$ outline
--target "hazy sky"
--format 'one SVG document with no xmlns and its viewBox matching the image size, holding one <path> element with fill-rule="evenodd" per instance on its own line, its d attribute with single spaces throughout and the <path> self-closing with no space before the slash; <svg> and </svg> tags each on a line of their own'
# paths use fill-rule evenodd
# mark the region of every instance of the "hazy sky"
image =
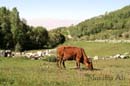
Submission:
<svg viewBox="0 0 130 86">
<path fill-rule="evenodd" d="M 5 6 L 9 9 L 12 9 L 13 7 L 17 7 L 18 11 L 19 11 L 20 15 L 21 18 L 25 18 L 27 20 L 28 24 L 34 26 L 41 25 L 47 28 L 53 28 L 61 26 L 68 26 L 72 24 L 76 24 L 79 23 L 79 22 L 89 18 L 103 14 L 107 11 L 108 12 L 116 10 L 121 8 L 127 5 L 130 5 L 130 0 L 0 0 L 0 8 L 1 6 Z"/>
</svg>

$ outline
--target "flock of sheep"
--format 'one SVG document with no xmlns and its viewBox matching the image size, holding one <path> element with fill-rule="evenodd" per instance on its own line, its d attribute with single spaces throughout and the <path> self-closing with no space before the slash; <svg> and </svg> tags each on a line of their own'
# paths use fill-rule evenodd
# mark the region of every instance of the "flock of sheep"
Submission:
<svg viewBox="0 0 130 86">
<path fill-rule="evenodd" d="M 9 57 L 22 57 L 20 56 L 25 57 L 31 59 L 38 60 L 36 59 L 40 59 L 45 56 L 53 56 L 51 55 L 56 56 L 55 53 L 56 55 L 56 49 L 47 49 L 49 50 L 44 50 L 33 52 L 26 52 L 26 51 L 21 53 L 17 52 L 12 52 L 9 50 L 4 51 L 0 51 L 0 56 Z M 125 59 L 130 58 L 130 54 L 127 52 L 123 54 L 117 54 L 113 56 L 109 56 L 105 57 L 95 56 L 91 58 L 94 60 L 101 60 L 116 59 Z"/>
<path fill-rule="evenodd" d="M 130 58 L 130 56 L 128 52 L 127 53 L 121 54 L 117 54 L 113 56 L 103 57 L 95 56 L 94 55 L 93 60 L 103 60 L 116 59 L 125 59 Z"/>
</svg>

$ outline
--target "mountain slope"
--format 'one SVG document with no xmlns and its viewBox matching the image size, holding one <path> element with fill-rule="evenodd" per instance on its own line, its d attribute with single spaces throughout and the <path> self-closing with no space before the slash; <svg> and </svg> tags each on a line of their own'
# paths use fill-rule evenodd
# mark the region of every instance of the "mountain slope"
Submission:
<svg viewBox="0 0 130 86">
<path fill-rule="evenodd" d="M 112 12 L 107 12 L 103 15 L 100 15 L 96 17 L 90 18 L 92 19 L 88 19 L 82 22 L 77 25 L 68 27 L 63 27 L 63 28 L 61 27 L 54 30 L 55 31 L 61 32 L 62 34 L 67 35 L 69 34 L 70 35 L 74 38 L 89 40 L 100 39 L 129 39 L 130 37 L 130 6 L 127 6 L 123 8 Z"/>
</svg>

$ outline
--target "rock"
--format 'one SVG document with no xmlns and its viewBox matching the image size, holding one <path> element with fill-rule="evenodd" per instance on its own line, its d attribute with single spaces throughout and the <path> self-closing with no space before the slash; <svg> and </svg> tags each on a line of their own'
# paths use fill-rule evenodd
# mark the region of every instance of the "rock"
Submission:
<svg viewBox="0 0 130 86">
<path fill-rule="evenodd" d="M 123 59 L 129 58 L 129 56 L 127 55 L 121 55 L 120 58 Z"/>
<path fill-rule="evenodd" d="M 115 59 L 121 58 L 119 57 L 122 55 L 118 54 L 112 57 Z"/>
<path fill-rule="evenodd" d="M 93 57 L 93 60 L 99 60 L 99 58 L 100 57 L 97 56 Z"/>
</svg>

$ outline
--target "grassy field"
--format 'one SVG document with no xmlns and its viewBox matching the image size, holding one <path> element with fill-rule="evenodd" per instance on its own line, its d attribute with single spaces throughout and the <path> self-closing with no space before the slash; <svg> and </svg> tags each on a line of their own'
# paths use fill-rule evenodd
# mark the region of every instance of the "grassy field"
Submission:
<svg viewBox="0 0 130 86">
<path fill-rule="evenodd" d="M 81 69 L 79 70 L 75 69 L 75 61 L 66 61 L 66 69 L 58 69 L 55 62 L 50 62 L 43 60 L 32 60 L 24 58 L 8 58 L 0 57 L 0 86 L 129 86 L 130 84 L 130 59 L 119 59 L 103 60 L 99 60 L 93 61 L 94 69 L 93 71 L 87 70 L 84 65 L 81 65 Z M 75 42 L 70 41 L 70 42 L 65 43 L 64 45 L 71 45 L 76 46 L 83 47 L 88 55 L 91 56 L 99 55 L 100 56 L 105 56 L 114 55 L 118 53 L 122 53 L 129 52 L 130 50 L 130 44 L 128 43 L 106 43 L 84 42 L 79 41 Z"/>
<path fill-rule="evenodd" d="M 87 55 L 92 56 L 109 56 L 112 55 L 110 56 L 118 54 L 123 54 L 127 52 L 128 53 L 130 53 L 130 43 L 114 43 L 100 42 L 94 42 L 80 41 L 69 41 L 63 44 L 66 45 L 70 45 L 84 48 L 86 52 Z"/>
<path fill-rule="evenodd" d="M 81 65 L 81 70 L 79 70 L 75 69 L 75 62 L 73 61 L 67 61 L 66 64 L 67 68 L 65 69 L 60 69 L 56 67 L 56 63 L 54 62 L 49 62 L 41 60 L 32 60 L 21 58 L 5 58 L 1 57 L 0 60 L 0 86 L 129 86 L 130 80 L 130 67 L 129 62 L 130 64 L 130 59 L 109 60 L 105 60 L 93 61 L 94 66 L 94 70 L 92 71 L 87 70 L 84 65 Z"/>
</svg>

